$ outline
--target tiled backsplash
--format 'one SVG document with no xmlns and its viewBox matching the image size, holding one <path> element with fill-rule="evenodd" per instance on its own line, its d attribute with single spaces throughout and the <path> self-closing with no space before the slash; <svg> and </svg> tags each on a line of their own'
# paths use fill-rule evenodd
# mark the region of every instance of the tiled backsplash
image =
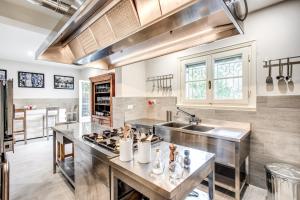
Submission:
<svg viewBox="0 0 300 200">
<path fill-rule="evenodd" d="M 272 162 L 286 162 L 300 166 L 300 159 L 298 159 L 300 150 L 300 96 L 271 96 L 267 97 L 261 96 L 257 98 L 257 111 L 239 111 L 225 110 L 203 109 L 184 109 L 196 114 L 200 118 L 223 120 L 241 122 L 250 122 L 252 125 L 251 141 L 250 164 L 250 178 L 251 184 L 265 188 L 265 179 L 264 164 Z M 154 119 L 166 119 L 166 111 L 171 110 L 176 116 L 176 97 L 169 97 L 147 98 L 140 97 L 134 98 L 115 98 L 114 101 L 114 124 L 120 126 L 124 121 L 124 116 L 126 120 L 142 118 L 146 117 Z M 156 99 L 156 104 L 152 106 L 147 105 L 147 99 Z M 128 105 L 134 105 L 133 110 L 127 110 Z M 126 116 L 124 114 L 126 109 Z"/>
<path fill-rule="evenodd" d="M 124 121 L 132 120 L 142 118 L 147 118 L 147 102 L 145 97 L 114 97 L 113 100 L 113 127 L 118 128 L 123 126 L 124 125 Z M 132 106 L 132 108 L 129 107 Z"/>
</svg>

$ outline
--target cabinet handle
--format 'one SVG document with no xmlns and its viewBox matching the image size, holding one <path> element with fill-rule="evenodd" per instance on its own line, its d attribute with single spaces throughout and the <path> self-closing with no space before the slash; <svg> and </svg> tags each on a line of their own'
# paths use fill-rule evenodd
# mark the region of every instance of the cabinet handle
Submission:
<svg viewBox="0 0 300 200">
<path fill-rule="evenodd" d="M 210 91 L 212 88 L 212 84 L 210 80 L 208 82 L 208 87 Z"/>
</svg>

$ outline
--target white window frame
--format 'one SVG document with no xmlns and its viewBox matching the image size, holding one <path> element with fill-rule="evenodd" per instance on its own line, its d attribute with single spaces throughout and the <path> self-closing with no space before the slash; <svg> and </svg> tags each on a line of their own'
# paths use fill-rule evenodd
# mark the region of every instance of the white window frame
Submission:
<svg viewBox="0 0 300 200">
<path fill-rule="evenodd" d="M 178 59 L 179 65 L 178 74 L 179 72 L 179 84 L 180 82 L 179 91 L 179 101 L 178 105 L 182 106 L 191 107 L 197 106 L 198 107 L 226 108 L 229 107 L 248 107 L 252 110 L 255 106 L 256 99 L 254 99 L 256 95 L 256 67 L 252 61 L 255 60 L 255 42 L 249 42 L 241 44 L 210 51 L 198 54 L 182 57 Z M 213 67 L 215 59 L 230 57 L 238 54 L 242 54 L 243 61 L 243 99 L 237 100 L 217 100 L 213 98 L 214 93 L 213 89 L 214 89 L 213 73 L 214 67 Z M 185 66 L 187 65 L 203 61 L 205 60 L 207 64 L 207 100 L 190 100 L 185 98 Z M 209 79 L 211 82 L 212 88 L 210 91 L 208 88 L 208 83 Z"/>
<path fill-rule="evenodd" d="M 91 82 L 89 81 L 83 80 L 79 80 L 79 122 L 89 122 L 91 121 L 91 117 L 90 115 L 88 116 L 82 116 L 83 104 L 83 95 L 84 95 L 82 91 L 83 87 L 83 84 L 89 84 L 91 88 Z M 88 110 L 89 108 L 89 112 L 91 115 L 91 106 L 89 103 Z M 91 95 L 90 93 L 89 97 L 90 99 Z M 90 92 L 91 93 L 91 89 Z"/>
<path fill-rule="evenodd" d="M 212 62 L 211 68 L 212 72 L 210 78 L 212 86 L 211 95 L 211 102 L 214 104 L 241 104 L 243 105 L 248 104 L 249 100 L 248 96 L 249 90 L 249 65 L 250 67 L 249 58 L 250 55 L 249 48 L 245 48 L 237 49 L 219 53 L 213 54 L 212 54 L 211 58 L 212 58 L 211 62 Z M 221 59 L 228 58 L 236 56 L 237 55 L 242 55 L 242 66 L 243 70 L 242 79 L 242 87 L 243 85 L 242 94 L 242 99 L 236 99 L 220 100 L 214 99 L 214 88 L 215 90 L 214 83 L 214 77 L 213 79 L 214 73 L 214 61 L 218 59 Z"/>
<path fill-rule="evenodd" d="M 208 70 L 209 61 L 209 57 L 203 56 L 203 57 L 187 59 L 188 60 L 183 60 L 181 63 L 181 71 L 182 69 L 181 77 L 182 75 L 181 79 L 185 81 L 183 82 L 185 83 L 181 84 L 181 88 L 182 96 L 185 96 L 186 92 L 186 86 L 185 88 L 186 80 L 185 82 L 186 70 L 186 65 L 190 65 L 194 64 L 201 63 L 205 62 L 206 64 L 206 70 L 207 74 L 206 75 L 208 79 L 209 73 L 209 68 Z M 203 100 L 199 100 L 185 99 L 184 97 L 183 102 L 183 103 L 198 104 L 196 103 L 206 104 L 208 103 L 208 99 Z M 208 85 L 207 83 L 206 85 L 206 97 L 208 97 L 209 96 Z"/>
</svg>

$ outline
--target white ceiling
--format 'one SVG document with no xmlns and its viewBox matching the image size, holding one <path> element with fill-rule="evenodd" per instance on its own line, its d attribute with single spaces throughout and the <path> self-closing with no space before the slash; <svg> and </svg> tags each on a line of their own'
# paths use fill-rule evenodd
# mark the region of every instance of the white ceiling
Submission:
<svg viewBox="0 0 300 200">
<path fill-rule="evenodd" d="M 35 52 L 43 42 L 62 16 L 50 10 L 30 3 L 24 0 L 0 0 L 0 5 L 0 58 L 10 60 L 33 63 L 40 64 L 46 64 L 48 65 L 81 68 L 73 65 L 66 65 L 34 60 L 34 54 Z M 284 0 L 248 0 L 249 10 L 252 12 L 263 8 Z"/>
<path fill-rule="evenodd" d="M 1 45 L 0 50 L 0 57 L 5 59 L 25 61 L 32 61 L 33 57 L 28 55 L 29 52 L 34 53 L 35 51 L 39 46 L 45 39 L 47 35 L 45 34 L 27 30 L 22 28 L 19 28 L 15 26 L 0 23 L 0 41 Z M 0 17 L 0 21 L 3 21 L 2 17 Z"/>
<path fill-rule="evenodd" d="M 46 8 L 41 6 L 29 3 L 27 0 L 0 0 L 2 1 L 11 4 L 15 6 L 20 6 L 26 9 L 30 9 L 28 10 L 39 12 L 49 16 L 50 17 L 58 19 L 62 18 L 61 17 L 61 15 Z"/>
<path fill-rule="evenodd" d="M 40 33 L 38 32 L 32 31 L 14 26 L 0 23 L 0 58 L 7 60 L 23 62 L 36 64 L 47 65 L 63 67 L 82 68 L 77 66 L 70 65 L 66 65 L 50 62 L 35 60 L 34 57 L 35 52 L 46 38 L 47 34 Z M 2 21 L 2 17 L 0 17 L 0 22 Z"/>
<path fill-rule="evenodd" d="M 31 4 L 24 0 L 0 0 L 0 59 L 31 63 L 35 64 L 39 64 L 63 67 L 82 68 L 77 66 L 71 65 L 66 65 L 50 62 L 35 60 L 34 57 L 36 51 L 45 40 L 54 27 L 59 21 L 62 17 L 62 15 L 56 13 L 46 8 Z"/>
</svg>

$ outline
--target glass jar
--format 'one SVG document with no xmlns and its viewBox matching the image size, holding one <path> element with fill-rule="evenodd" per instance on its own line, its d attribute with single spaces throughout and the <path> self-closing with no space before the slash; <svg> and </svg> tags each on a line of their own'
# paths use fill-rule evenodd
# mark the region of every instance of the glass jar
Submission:
<svg viewBox="0 0 300 200">
<path fill-rule="evenodd" d="M 160 149 L 156 149 L 156 154 L 155 159 L 152 164 L 152 173 L 158 175 L 162 174 L 164 170 L 164 165 L 162 161 L 161 160 Z"/>
</svg>

